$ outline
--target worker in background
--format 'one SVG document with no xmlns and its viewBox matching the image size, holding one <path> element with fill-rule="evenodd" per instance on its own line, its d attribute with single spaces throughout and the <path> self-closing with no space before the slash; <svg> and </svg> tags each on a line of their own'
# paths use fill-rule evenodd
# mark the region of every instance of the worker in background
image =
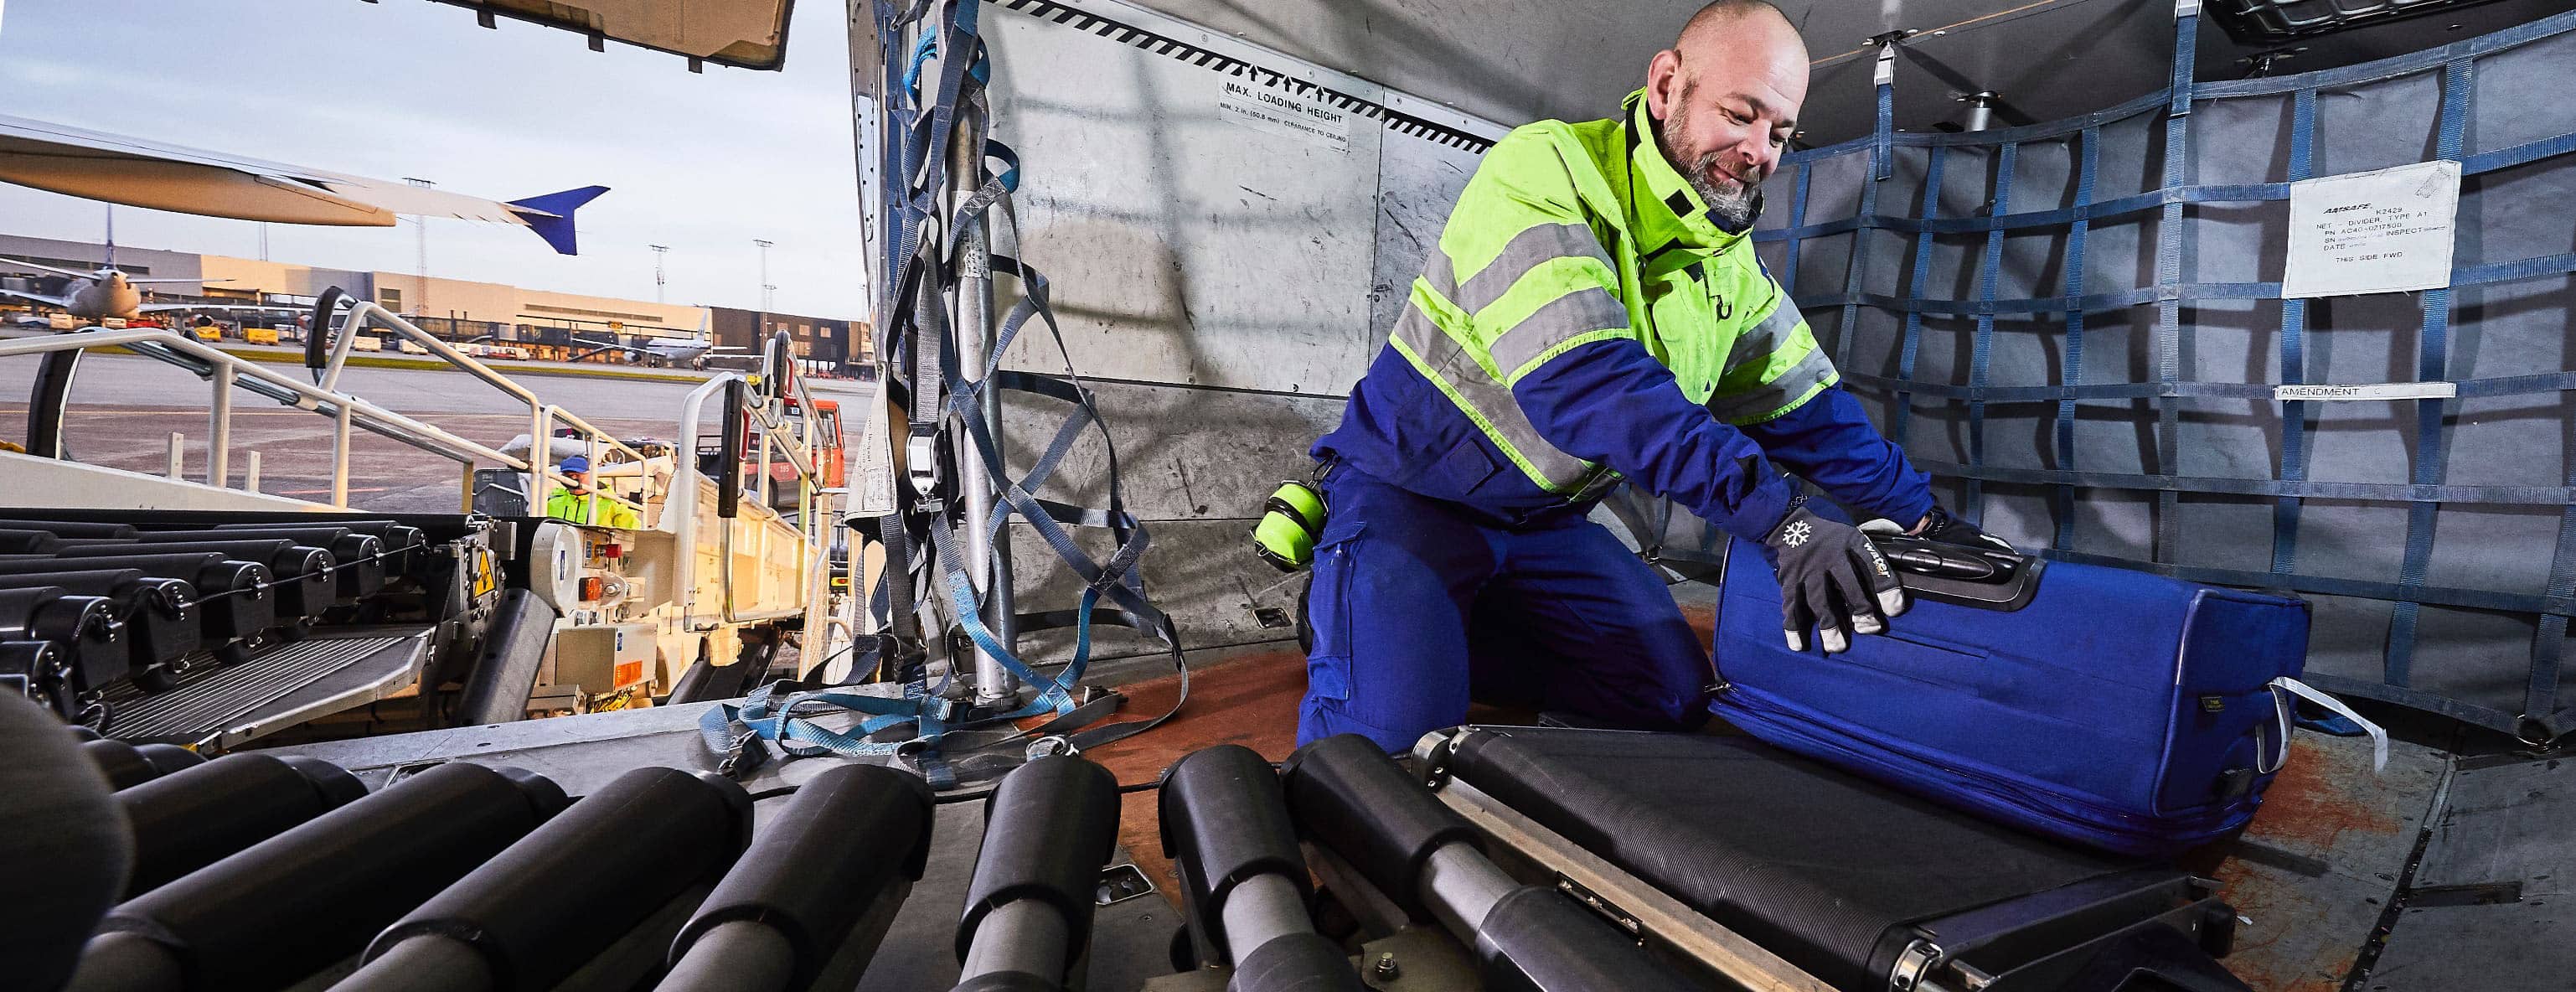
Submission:
<svg viewBox="0 0 2576 992">
<path fill-rule="evenodd" d="M 1339 427 L 1313 445 L 1328 513 L 1316 546 L 1308 614 L 1314 633 L 1299 741 L 1355 731 L 1392 750 L 1409 749 L 1422 732 L 1463 722 L 1471 699 L 1568 711 L 1620 727 L 1682 729 L 1704 721 L 1713 668 L 1663 581 L 1587 513 L 1621 481 L 1665 497 L 1763 550 L 1784 588 L 1784 632 L 1791 649 L 1847 650 L 1852 634 L 1878 633 L 1905 605 L 1894 575 L 1857 528 L 1810 509 L 1781 467 L 1802 475 L 1859 518 L 1937 540 L 2008 547 L 1936 506 L 1924 475 L 1872 427 L 1794 306 L 1759 263 L 1747 234 L 1762 210 L 1759 184 L 1777 168 L 1808 85 L 1808 50 L 1789 20 L 1768 3 L 1722 0 L 1698 11 L 1613 119 L 1523 125 L 1493 145 L 1459 199 L 1383 350 L 1353 391 Z"/>
<path fill-rule="evenodd" d="M 556 488 L 548 495 L 544 516 L 594 526 L 632 529 L 641 526 L 634 510 L 600 497 L 591 490 L 590 463 L 586 456 L 576 455 L 563 459 L 557 469 L 571 480 L 569 485 Z"/>
</svg>

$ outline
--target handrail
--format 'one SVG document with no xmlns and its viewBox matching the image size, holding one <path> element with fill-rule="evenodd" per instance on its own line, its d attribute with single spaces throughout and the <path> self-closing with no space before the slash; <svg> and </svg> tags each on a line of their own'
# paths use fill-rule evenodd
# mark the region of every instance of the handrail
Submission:
<svg viewBox="0 0 2576 992">
<path fill-rule="evenodd" d="M 700 496 L 696 480 L 705 476 L 696 466 L 696 447 L 708 399 L 744 376 L 729 372 L 713 377 L 690 393 L 683 401 L 677 444 L 684 447 L 685 459 L 675 452 L 674 484 L 665 504 L 665 518 L 671 520 L 676 546 L 690 550 L 682 556 L 675 578 L 682 619 L 694 626 L 700 617 L 697 600 L 695 540 Z M 800 488 L 800 518 L 796 527 L 809 559 L 804 563 L 809 591 L 819 566 L 828 561 L 828 547 L 817 532 L 824 515 L 804 505 L 817 488 L 807 446 L 816 418 L 812 413 L 811 398 L 798 383 L 798 392 L 807 412 L 797 438 L 780 446 L 798 472 Z M 734 603 L 732 582 L 734 522 L 724 520 L 718 542 L 720 581 L 724 593 L 715 615 L 724 624 L 813 612 L 810 591 L 807 605 L 795 611 L 776 611 L 754 615 L 738 613 Z M 766 439 L 786 441 L 783 418 L 777 415 L 775 396 L 771 402 L 750 407 L 750 421 Z M 773 517 L 780 516 L 762 500 L 758 510 Z M 758 469 L 766 480 L 768 469 L 764 461 Z M 676 484 L 685 470 L 688 485 Z"/>
<path fill-rule="evenodd" d="M 207 377 L 225 399 L 215 403 L 219 422 L 208 443 L 221 443 L 229 434 L 229 386 L 245 388 L 294 407 L 338 420 L 345 414 L 349 425 L 410 445 L 421 450 L 465 464 L 486 460 L 525 470 L 527 462 L 432 425 L 357 398 L 299 381 L 165 328 L 101 329 L 51 336 L 0 341 L 0 358 L 124 346 L 135 353 L 167 362 Z M 345 508 L 349 452 L 345 444 L 335 442 L 333 464 L 334 506 Z"/>
<path fill-rule="evenodd" d="M 571 479 L 553 467 L 551 437 L 556 420 L 580 432 L 595 459 L 601 441 L 632 461 L 643 462 L 647 456 L 568 410 L 542 401 L 533 391 L 372 301 L 356 300 L 341 323 L 321 382 L 322 389 L 336 391 L 337 381 L 354 349 L 355 336 L 370 322 L 391 329 L 419 343 L 437 357 L 530 407 L 530 455 L 525 467 L 531 476 L 530 504 L 532 510 L 541 515 L 552 484 L 571 484 Z M 593 487 L 593 496 L 638 512 L 640 521 L 650 507 L 653 481 L 648 473 L 641 477 L 643 498 L 633 503 L 600 487 Z"/>
</svg>

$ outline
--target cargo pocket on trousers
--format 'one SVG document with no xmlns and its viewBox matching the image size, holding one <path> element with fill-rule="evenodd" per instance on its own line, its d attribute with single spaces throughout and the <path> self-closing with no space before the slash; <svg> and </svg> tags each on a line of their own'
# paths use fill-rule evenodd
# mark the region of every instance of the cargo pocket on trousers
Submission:
<svg viewBox="0 0 2576 992">
<path fill-rule="evenodd" d="M 1313 642 L 1309 652 L 1309 698 L 1346 702 L 1351 691 L 1351 608 L 1349 600 L 1356 568 L 1355 557 L 1365 525 L 1356 521 L 1344 526 L 1328 519 L 1312 565 L 1313 582 L 1307 604 L 1308 622 L 1312 629 Z"/>
</svg>

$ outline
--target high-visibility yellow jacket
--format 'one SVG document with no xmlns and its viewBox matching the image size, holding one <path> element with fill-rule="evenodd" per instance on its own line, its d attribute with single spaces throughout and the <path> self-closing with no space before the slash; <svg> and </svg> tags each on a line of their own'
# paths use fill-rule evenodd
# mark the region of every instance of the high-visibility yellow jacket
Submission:
<svg viewBox="0 0 2576 992">
<path fill-rule="evenodd" d="M 1513 130 L 1490 150 L 1459 199 L 1380 356 L 1354 391 L 1341 426 L 1317 442 L 1316 451 L 1423 495 L 1458 502 L 1509 525 L 1581 513 L 1619 481 L 1632 481 L 1742 535 L 1757 539 L 1781 518 L 1795 490 L 1770 466 L 1773 456 L 1861 511 L 1911 522 L 1932 505 L 1926 481 L 1870 425 L 1798 311 L 1756 258 L 1750 236 L 1723 232 L 1708 218 L 1706 204 L 1661 154 L 1639 92 L 1621 117 L 1581 123 L 1542 121 Z"/>
<path fill-rule="evenodd" d="M 587 525 L 631 529 L 640 527 L 637 514 L 629 508 L 589 494 L 576 494 L 558 485 L 549 493 L 545 508 L 545 516 Z"/>
</svg>

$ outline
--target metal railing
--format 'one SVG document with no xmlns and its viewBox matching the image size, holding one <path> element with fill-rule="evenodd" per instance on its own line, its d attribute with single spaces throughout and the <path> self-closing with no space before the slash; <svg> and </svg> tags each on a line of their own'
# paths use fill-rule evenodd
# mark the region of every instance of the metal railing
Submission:
<svg viewBox="0 0 2576 992">
<path fill-rule="evenodd" d="M 71 353 L 118 347 L 172 364 L 207 379 L 211 388 L 207 461 L 209 484 L 221 487 L 226 478 L 232 429 L 232 392 L 239 389 L 332 419 L 331 506 L 346 509 L 348 502 L 351 431 L 360 429 L 462 464 L 466 503 L 471 503 L 471 468 L 479 459 L 526 471 L 529 462 L 378 405 L 293 378 L 175 332 L 159 328 L 93 329 L 53 336 L 0 341 L 0 358 Z M 30 406 L 30 423 L 46 416 L 59 425 L 62 410 L 39 411 Z M 65 402 L 67 390 L 50 398 L 57 406 Z"/>
<path fill-rule="evenodd" d="M 718 555 L 721 598 L 712 616 L 723 623 L 739 623 L 794 615 L 819 616 L 829 564 L 827 533 L 835 523 L 816 499 L 822 492 L 812 452 L 818 419 L 814 402 L 801 377 L 788 376 L 792 399 L 805 414 L 799 424 L 788 424 L 781 396 L 771 395 L 766 402 L 746 404 L 747 424 L 757 435 L 757 483 L 752 488 L 758 513 L 777 518 L 769 469 L 773 452 L 784 455 L 797 474 L 799 488 L 797 530 L 802 546 L 805 594 L 800 608 L 744 614 L 736 608 L 733 570 L 736 526 L 732 520 L 722 520 Z M 683 401 L 679 437 L 693 457 L 708 402 L 737 380 L 753 387 L 761 381 L 735 373 L 723 373 L 693 390 Z M 664 509 L 679 547 L 694 548 L 701 487 L 691 484 L 673 486 Z M 690 553 L 682 555 L 676 577 L 681 614 L 693 627 L 703 625 L 697 593 L 697 555 Z M 719 455 L 740 462 L 749 451 Z"/>
<path fill-rule="evenodd" d="M 443 340 L 370 301 L 357 301 L 340 325 L 320 381 L 322 390 L 334 392 L 360 332 L 370 324 L 399 333 L 428 349 L 430 353 L 526 405 L 531 413 L 530 444 L 528 460 L 511 466 L 530 472 L 531 482 L 528 498 L 532 514 L 543 515 L 552 485 L 573 482 L 553 466 L 552 437 L 557 421 L 577 432 L 586 445 L 586 459 L 597 467 L 603 445 L 640 464 L 647 461 L 647 456 L 567 410 L 542 401 L 532 391 Z M 656 480 L 649 471 L 641 474 L 641 501 L 630 501 L 592 485 L 593 496 L 635 511 L 644 527 L 656 526 L 649 509 L 668 501 L 655 499 Z"/>
</svg>

